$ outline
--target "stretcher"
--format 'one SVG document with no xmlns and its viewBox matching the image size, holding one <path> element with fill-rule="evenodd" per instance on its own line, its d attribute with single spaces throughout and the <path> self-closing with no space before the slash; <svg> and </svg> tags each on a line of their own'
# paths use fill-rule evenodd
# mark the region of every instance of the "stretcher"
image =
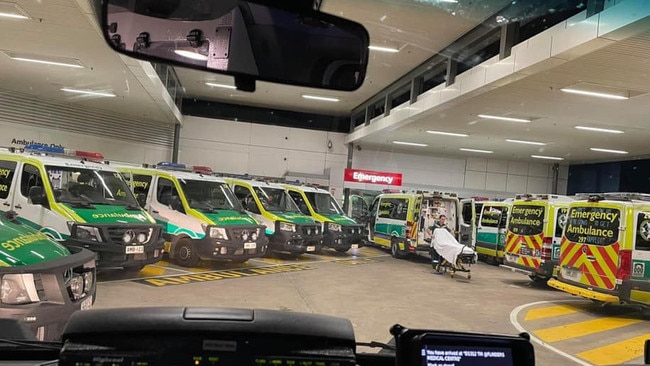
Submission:
<svg viewBox="0 0 650 366">
<path fill-rule="evenodd" d="M 470 247 L 459 243 L 450 232 L 442 228 L 434 229 L 432 243 L 434 249 L 441 257 L 437 264 L 433 264 L 434 270 L 440 273 L 450 273 L 450 276 L 453 278 L 456 272 L 466 273 L 467 278 L 471 280 L 471 271 L 470 267 L 477 262 L 477 253 Z"/>
</svg>

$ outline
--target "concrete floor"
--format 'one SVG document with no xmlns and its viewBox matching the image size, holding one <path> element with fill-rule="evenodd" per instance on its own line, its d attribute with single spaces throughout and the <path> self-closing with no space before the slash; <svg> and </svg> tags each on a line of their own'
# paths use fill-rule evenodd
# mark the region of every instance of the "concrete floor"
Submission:
<svg viewBox="0 0 650 366">
<path fill-rule="evenodd" d="M 158 287 L 132 280 L 118 273 L 101 273 L 95 308 L 144 306 L 202 306 L 260 308 L 317 313 L 344 317 L 352 320 L 358 341 L 375 340 L 385 342 L 391 338 L 387 330 L 397 322 L 407 327 L 465 331 L 517 334 L 518 330 L 511 320 L 511 314 L 515 308 L 525 304 L 548 301 L 551 306 L 560 307 L 568 300 L 584 307 L 573 312 L 599 319 L 611 315 L 600 312 L 587 302 L 537 284 L 531 284 L 527 277 L 491 265 L 480 263 L 472 267 L 472 279 L 433 274 L 427 258 L 396 260 L 380 249 L 363 248 L 351 255 L 329 252 L 324 255 L 309 255 L 297 261 L 289 259 L 254 259 L 243 265 L 208 264 L 203 268 L 189 270 L 163 263 L 158 265 L 156 274 L 165 281 L 164 276 L 224 270 L 246 270 L 297 263 L 310 269 L 289 272 Z M 566 341 L 554 343 L 556 353 L 535 343 L 537 365 L 589 364 L 583 361 L 568 359 L 585 350 L 585 344 L 576 336 Z M 538 331 L 547 320 L 527 321 L 531 318 L 524 309 L 512 317 L 525 330 Z M 565 315 L 561 309 L 547 312 L 543 309 L 532 315 L 541 313 L 542 319 L 559 311 L 559 317 L 553 318 L 560 328 L 545 332 L 562 332 L 561 326 Z M 648 326 L 647 320 L 639 316 L 639 327 Z M 137 280 L 141 281 L 148 273 L 146 268 Z"/>
</svg>

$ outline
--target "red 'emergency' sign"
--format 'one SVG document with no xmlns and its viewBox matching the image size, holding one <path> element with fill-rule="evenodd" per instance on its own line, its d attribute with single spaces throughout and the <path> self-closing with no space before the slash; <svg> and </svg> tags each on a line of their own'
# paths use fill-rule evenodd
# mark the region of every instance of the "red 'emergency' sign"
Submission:
<svg viewBox="0 0 650 366">
<path fill-rule="evenodd" d="M 355 169 L 345 169 L 344 180 L 346 182 L 365 183 L 385 185 L 398 186 L 402 185 L 402 173 L 383 172 L 371 171 Z"/>
</svg>

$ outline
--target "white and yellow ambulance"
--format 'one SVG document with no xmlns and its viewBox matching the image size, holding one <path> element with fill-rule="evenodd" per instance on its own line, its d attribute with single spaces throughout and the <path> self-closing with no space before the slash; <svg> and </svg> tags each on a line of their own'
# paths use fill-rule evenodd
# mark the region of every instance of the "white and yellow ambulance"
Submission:
<svg viewBox="0 0 650 366">
<path fill-rule="evenodd" d="M 503 263 L 505 244 L 506 240 L 507 224 L 513 199 L 502 201 L 481 201 L 478 211 L 476 249 L 479 259 L 489 262 Z"/>
<path fill-rule="evenodd" d="M 526 194 L 517 196 L 513 202 L 508 222 L 504 253 L 504 262 L 501 266 L 516 272 L 525 274 L 535 281 L 545 281 L 556 275 L 559 258 L 561 240 L 568 206 L 574 199 L 567 196 L 548 194 Z"/>
<path fill-rule="evenodd" d="M 550 286 L 574 295 L 605 303 L 619 303 L 650 306 L 650 195 L 638 193 L 604 193 L 602 194 L 591 194 L 586 198 L 573 202 L 569 207 L 560 253 L 558 278 L 547 282 Z"/>
<path fill-rule="evenodd" d="M 251 258 L 260 257 L 265 253 L 268 240 L 264 232 L 265 228 L 246 212 L 225 181 L 213 175 L 209 167 L 191 166 L 180 163 L 163 162 L 151 167 L 131 164 L 113 163 L 131 185 L 141 204 L 164 228 L 166 243 L 166 251 L 173 262 L 186 267 L 196 266 L 200 260 L 208 260 L 229 261 L 241 263 Z"/>
</svg>

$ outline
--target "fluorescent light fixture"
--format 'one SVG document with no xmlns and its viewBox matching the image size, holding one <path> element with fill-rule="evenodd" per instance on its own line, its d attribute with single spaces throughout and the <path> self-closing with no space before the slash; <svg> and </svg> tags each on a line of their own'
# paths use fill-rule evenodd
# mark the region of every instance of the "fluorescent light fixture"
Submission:
<svg viewBox="0 0 650 366">
<path fill-rule="evenodd" d="M 175 50 L 174 52 L 178 55 L 184 57 L 194 60 L 201 61 L 207 61 L 208 57 L 199 53 L 186 50 Z"/>
<path fill-rule="evenodd" d="M 439 131 L 427 130 L 426 132 L 430 134 L 434 134 L 447 136 L 462 137 L 466 137 L 470 136 L 468 134 L 456 133 L 447 132 Z"/>
<path fill-rule="evenodd" d="M 528 119 L 516 118 L 499 116 L 487 115 L 483 114 L 479 114 L 478 117 L 480 118 L 497 120 L 510 122 L 527 123 L 528 123 L 532 121 Z"/>
<path fill-rule="evenodd" d="M 25 20 L 30 18 L 24 15 L 13 13 L 0 12 L 0 18 L 7 18 Z"/>
<path fill-rule="evenodd" d="M 429 146 L 426 144 L 419 143 L 407 142 L 397 141 L 393 141 L 394 144 L 402 145 L 415 146 L 424 147 Z"/>
<path fill-rule="evenodd" d="M 0 18 L 5 18 L 21 20 L 26 20 L 30 18 L 26 12 L 16 3 L 0 1 Z"/>
<path fill-rule="evenodd" d="M 531 155 L 532 158 L 550 160 L 556 160 L 560 161 L 565 159 L 561 157 L 548 156 L 538 155 Z"/>
<path fill-rule="evenodd" d="M 476 149 L 464 148 L 460 148 L 459 150 L 467 152 L 472 152 L 488 154 L 492 154 L 493 152 L 494 151 L 484 150 Z"/>
<path fill-rule="evenodd" d="M 306 99 L 322 101 L 333 102 L 338 102 L 341 100 L 338 98 L 333 97 L 329 97 L 310 95 L 302 95 L 302 97 Z"/>
<path fill-rule="evenodd" d="M 40 64 L 55 66 L 74 68 L 85 68 L 77 59 L 61 58 L 56 58 L 52 57 L 28 55 L 18 54 L 6 51 L 0 51 L 0 53 L 3 53 L 13 60 L 18 61 Z"/>
<path fill-rule="evenodd" d="M 583 90 L 568 88 L 562 88 L 561 91 L 566 93 L 582 95 L 602 98 L 620 100 L 625 100 L 630 98 L 622 95 L 611 94 L 607 93 L 595 92 Z"/>
<path fill-rule="evenodd" d="M 617 154 L 628 154 L 628 152 L 627 151 L 617 150 L 608 149 L 598 148 L 590 148 L 591 151 L 601 152 Z"/>
<path fill-rule="evenodd" d="M 99 92 L 90 90 L 86 90 L 69 88 L 62 88 L 59 90 L 66 92 L 80 94 L 95 96 L 106 97 L 115 97 L 117 96 L 113 93 L 105 92 Z"/>
<path fill-rule="evenodd" d="M 588 131 L 599 132 L 617 134 L 622 134 L 625 132 L 618 130 L 608 129 L 591 127 L 581 126 L 575 126 L 576 129 L 584 130 Z"/>
<path fill-rule="evenodd" d="M 458 0 L 439 0 L 439 2 L 444 3 L 458 3 Z"/>
<path fill-rule="evenodd" d="M 507 142 L 523 144 L 534 145 L 541 146 L 545 146 L 546 144 L 546 143 L 530 141 L 520 140 L 510 139 L 506 139 Z"/>
<path fill-rule="evenodd" d="M 399 49 L 394 48 L 390 47 L 374 46 L 370 45 L 372 46 L 368 46 L 369 51 L 370 50 L 383 52 L 392 53 L 398 53 L 399 51 Z"/>
<path fill-rule="evenodd" d="M 236 86 L 225 84 L 217 83 L 207 82 L 204 84 L 211 87 L 215 87 L 229 89 L 236 89 Z"/>
</svg>

